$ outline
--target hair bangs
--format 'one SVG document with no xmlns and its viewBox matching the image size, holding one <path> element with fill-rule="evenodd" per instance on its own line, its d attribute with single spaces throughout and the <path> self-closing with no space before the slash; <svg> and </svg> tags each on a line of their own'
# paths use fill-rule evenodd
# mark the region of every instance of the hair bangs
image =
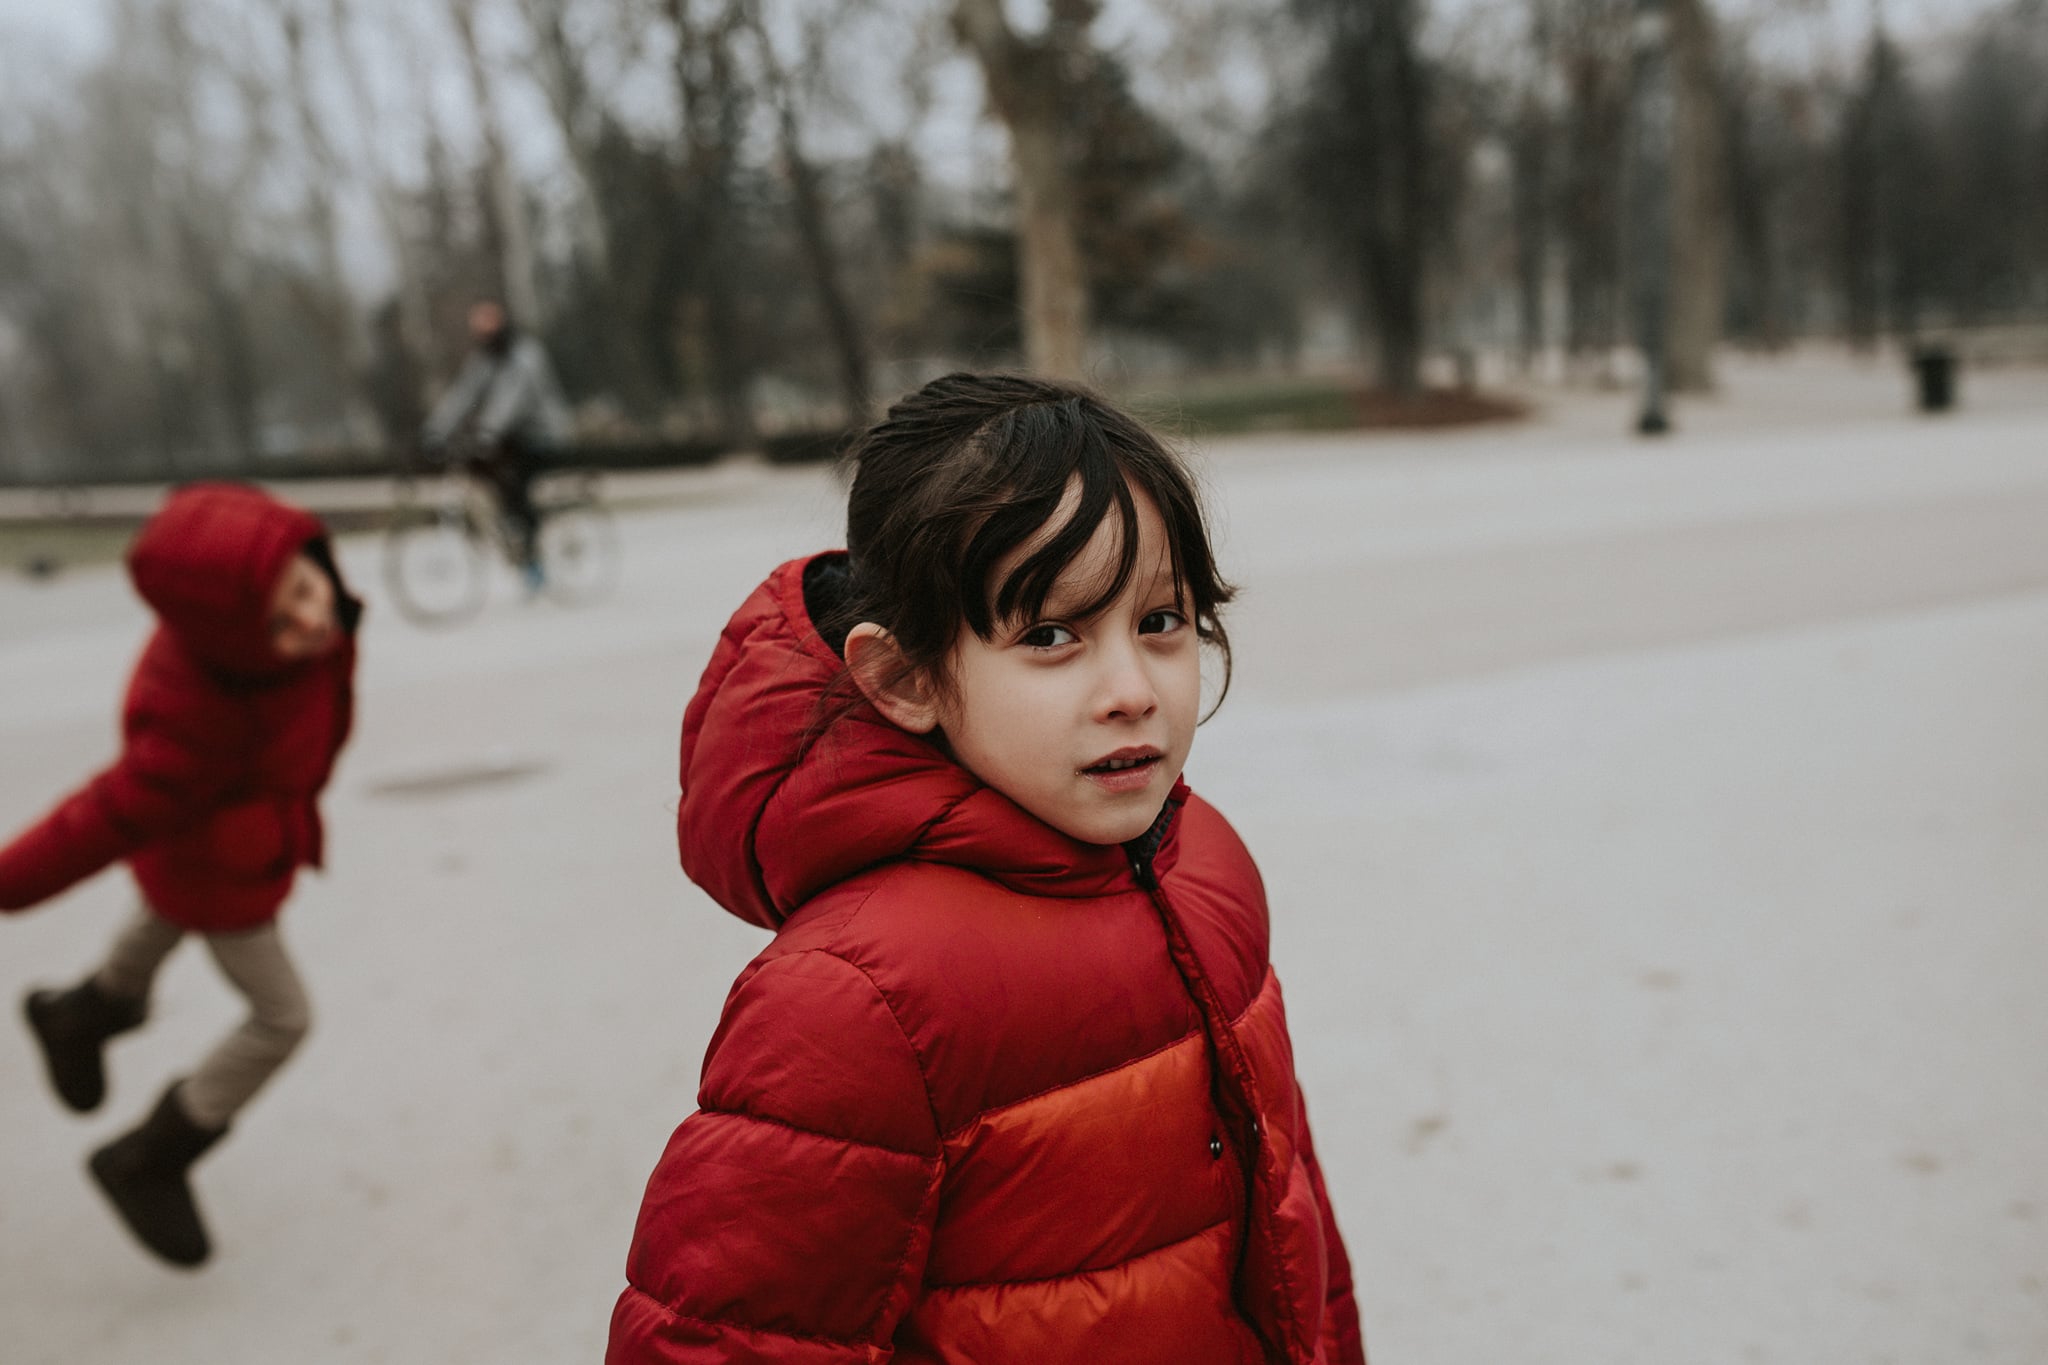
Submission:
<svg viewBox="0 0 2048 1365">
<path fill-rule="evenodd" d="M 1083 603 L 1061 605 L 1061 612 L 1083 620 L 1100 612 L 1121 595 L 1134 575 L 1138 550 L 1137 510 L 1124 469 L 1101 432 L 1072 401 L 1040 407 L 1034 414 L 1045 429 L 1030 433 L 1028 464 L 975 535 L 964 558 L 971 571 L 960 581 L 969 625 L 988 639 L 1001 624 L 1042 615 L 1068 569 L 1092 541 L 1114 507 L 1119 532 L 1116 567 Z M 1042 541 L 997 584 L 989 581 L 1000 561 L 1035 539 Z M 1078 494 L 1065 518 L 1047 534 L 1078 481 Z"/>
</svg>

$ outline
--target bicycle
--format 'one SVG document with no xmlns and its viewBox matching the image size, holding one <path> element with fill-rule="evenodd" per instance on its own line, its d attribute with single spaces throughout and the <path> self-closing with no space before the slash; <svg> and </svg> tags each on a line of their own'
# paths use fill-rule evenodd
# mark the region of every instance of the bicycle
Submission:
<svg viewBox="0 0 2048 1365">
<path fill-rule="evenodd" d="M 455 458 L 428 483 L 410 469 L 401 474 L 383 546 L 383 577 L 402 615 L 418 624 L 447 627 L 479 614 L 488 596 L 494 561 L 524 573 L 519 531 L 501 511 L 491 491 Z M 622 557 L 615 520 L 599 498 L 594 471 L 545 474 L 535 484 L 537 593 L 568 605 L 583 604 L 605 596 L 616 585 Z"/>
</svg>

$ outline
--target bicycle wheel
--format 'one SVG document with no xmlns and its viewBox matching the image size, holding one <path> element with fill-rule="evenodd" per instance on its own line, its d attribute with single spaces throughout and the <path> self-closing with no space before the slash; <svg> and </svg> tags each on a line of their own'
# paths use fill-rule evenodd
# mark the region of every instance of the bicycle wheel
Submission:
<svg viewBox="0 0 2048 1365">
<path fill-rule="evenodd" d="M 592 601 L 609 593 L 616 585 L 622 557 L 616 524 L 610 512 L 594 500 L 579 498 L 543 506 L 537 544 L 547 594 L 560 601 L 573 604 Z"/>
<path fill-rule="evenodd" d="M 484 545 L 459 508 L 437 508 L 403 514 L 387 531 L 384 544 L 384 571 L 386 584 L 402 615 L 415 623 L 434 626 L 451 624 L 470 618 L 481 609 L 487 591 L 489 566 Z"/>
</svg>

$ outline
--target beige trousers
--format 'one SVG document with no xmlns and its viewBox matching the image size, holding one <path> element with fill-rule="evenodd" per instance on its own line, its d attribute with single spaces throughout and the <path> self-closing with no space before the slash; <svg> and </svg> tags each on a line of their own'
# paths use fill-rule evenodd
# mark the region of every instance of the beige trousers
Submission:
<svg viewBox="0 0 2048 1365">
<path fill-rule="evenodd" d="M 249 1004 L 250 1014 L 210 1052 L 179 1088 L 179 1100 L 189 1117 L 202 1128 L 222 1128 L 284 1063 L 310 1030 L 309 1001 L 274 921 L 248 931 L 201 935 L 221 972 Z M 94 980 L 108 994 L 147 1003 L 158 970 L 187 932 L 144 907 L 123 926 Z"/>
</svg>

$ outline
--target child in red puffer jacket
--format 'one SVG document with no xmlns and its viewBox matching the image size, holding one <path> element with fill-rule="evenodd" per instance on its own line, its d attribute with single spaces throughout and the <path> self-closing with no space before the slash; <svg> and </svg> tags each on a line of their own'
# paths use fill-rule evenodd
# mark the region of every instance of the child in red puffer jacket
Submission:
<svg viewBox="0 0 2048 1365">
<path fill-rule="evenodd" d="M 188 1076 L 170 1085 L 143 1124 L 93 1153 L 90 1172 L 144 1246 L 176 1265 L 197 1265 L 209 1255 L 209 1243 L 186 1179 L 188 1168 L 224 1134 L 233 1116 L 294 1050 L 309 1026 L 308 1001 L 275 925 L 299 865 L 321 866 L 324 839 L 317 801 L 350 728 L 359 602 L 345 590 L 320 520 L 249 486 L 200 483 L 175 492 L 140 532 L 128 555 L 129 574 L 160 620 L 129 681 L 120 758 L 0 850 L 0 910 L 21 910 L 45 901 L 118 860 L 127 860 L 143 899 L 98 969 L 67 991 L 35 991 L 24 1004 L 55 1090 L 70 1109 L 91 1112 L 104 1097 L 103 1044 L 143 1023 L 156 971 L 187 933 L 200 935 L 228 981 L 248 1000 L 251 1014 Z"/>
<path fill-rule="evenodd" d="M 1228 669 L 1219 611 L 1228 598 L 1188 472 L 1144 427 L 1084 390 L 1019 377 L 950 375 L 903 399 L 858 445 L 846 549 L 776 568 L 728 623 L 683 719 L 678 834 L 684 870 L 729 912 L 775 933 L 728 995 L 695 1101 L 650 1176 L 610 1328 L 609 1365 L 788 1364 L 1364 1365 L 1352 1279 L 1298 1085 L 1258 868 L 1229 824 L 1181 780 L 1201 711 L 1203 652 Z"/>
</svg>

